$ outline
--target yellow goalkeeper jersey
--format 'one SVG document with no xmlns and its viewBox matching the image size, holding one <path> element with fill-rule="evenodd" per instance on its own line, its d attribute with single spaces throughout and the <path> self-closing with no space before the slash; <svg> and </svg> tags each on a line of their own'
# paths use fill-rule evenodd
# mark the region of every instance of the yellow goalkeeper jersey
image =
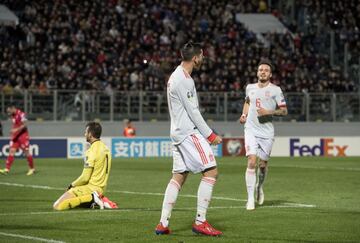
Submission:
<svg viewBox="0 0 360 243">
<path fill-rule="evenodd" d="M 89 167 L 93 168 L 92 174 L 88 184 L 95 186 L 100 187 L 105 190 L 107 183 L 111 167 L 111 154 L 109 150 L 105 144 L 101 140 L 97 140 L 91 144 L 90 148 L 86 152 L 85 163 L 85 167 Z"/>
</svg>

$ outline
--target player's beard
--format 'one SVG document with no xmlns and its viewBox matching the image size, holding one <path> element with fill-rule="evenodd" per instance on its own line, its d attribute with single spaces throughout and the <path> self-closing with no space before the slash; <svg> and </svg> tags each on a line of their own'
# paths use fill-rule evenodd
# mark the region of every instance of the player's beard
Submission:
<svg viewBox="0 0 360 243">
<path fill-rule="evenodd" d="M 258 80 L 262 83 L 266 83 L 267 82 L 270 80 L 270 77 L 266 77 L 262 78 L 261 75 Z"/>
</svg>

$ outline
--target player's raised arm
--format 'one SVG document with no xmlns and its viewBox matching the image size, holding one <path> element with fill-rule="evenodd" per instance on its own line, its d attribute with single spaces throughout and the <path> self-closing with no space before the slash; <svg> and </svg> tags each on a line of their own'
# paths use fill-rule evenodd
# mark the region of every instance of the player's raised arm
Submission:
<svg viewBox="0 0 360 243">
<path fill-rule="evenodd" d="M 287 107 L 286 103 L 285 98 L 280 87 L 278 87 L 278 91 L 275 97 L 275 99 L 277 104 L 277 108 L 273 113 L 273 115 L 278 116 L 286 116 L 288 113 Z"/>
<path fill-rule="evenodd" d="M 267 110 L 263 108 L 258 109 L 258 112 L 259 116 L 264 116 L 268 115 L 277 116 L 286 116 L 288 113 L 287 107 L 284 96 L 280 88 L 278 88 L 275 98 L 275 99 L 277 106 L 275 110 Z"/>
<path fill-rule="evenodd" d="M 289 113 L 288 112 L 286 105 L 285 107 L 278 107 L 277 109 L 273 110 L 267 110 L 263 108 L 259 108 L 257 111 L 259 116 L 266 116 L 270 115 L 277 116 L 285 116 Z"/>
<path fill-rule="evenodd" d="M 285 116 L 289 113 L 288 112 L 286 105 L 285 107 L 280 107 L 274 111 L 273 110 L 273 115 L 276 116 Z"/>
</svg>

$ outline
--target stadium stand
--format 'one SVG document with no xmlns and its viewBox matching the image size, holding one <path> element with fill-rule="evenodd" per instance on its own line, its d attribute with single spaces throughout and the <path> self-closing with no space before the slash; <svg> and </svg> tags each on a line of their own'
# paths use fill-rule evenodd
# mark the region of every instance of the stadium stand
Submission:
<svg viewBox="0 0 360 243">
<path fill-rule="evenodd" d="M 359 16 L 355 13 L 359 7 L 355 1 L 337 2 L 329 4 L 325 1 L 296 2 L 295 21 L 285 16 L 289 9 L 279 5 L 287 1 L 274 1 L 273 6 L 281 7 L 269 9 L 265 1 L 193 1 L 189 0 L 169 2 L 157 1 L 100 1 L 32 1 L 4 0 L 4 4 L 14 11 L 20 19 L 20 26 L 1 26 L 0 31 L 1 54 L 0 79 L 0 90 L 6 94 L 20 93 L 25 89 L 43 94 L 53 89 L 77 89 L 115 91 L 121 90 L 125 91 L 132 90 L 157 91 L 164 90 L 167 76 L 171 70 L 179 61 L 178 49 L 184 41 L 190 39 L 203 42 L 208 60 L 194 76 L 198 81 L 197 86 L 198 91 L 243 91 L 245 85 L 255 79 L 253 71 L 260 57 L 268 57 L 273 60 L 277 68 L 272 80 L 287 92 L 343 92 L 358 90 L 356 79 L 344 74 L 342 66 L 331 66 L 328 48 L 327 28 L 335 30 L 341 40 L 349 43 L 349 66 L 353 69 L 358 69 L 359 40 L 358 36 Z M 287 25 L 290 31 L 284 34 L 268 33 L 265 37 L 271 45 L 265 46 L 257 40 L 255 34 L 236 21 L 235 14 L 248 12 L 271 12 Z M 337 20 L 335 16 L 347 16 L 341 20 Z M 306 21 L 313 24 L 304 25 Z"/>
</svg>

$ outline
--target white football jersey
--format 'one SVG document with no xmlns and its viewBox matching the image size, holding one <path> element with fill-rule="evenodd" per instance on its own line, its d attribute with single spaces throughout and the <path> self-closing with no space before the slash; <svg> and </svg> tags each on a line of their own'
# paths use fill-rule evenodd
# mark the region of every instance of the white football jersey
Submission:
<svg viewBox="0 0 360 243">
<path fill-rule="evenodd" d="M 286 106 L 285 98 L 284 97 L 281 88 L 271 83 L 269 83 L 266 87 L 260 88 L 257 83 L 252 84 L 248 84 L 246 88 L 246 95 L 250 100 L 250 104 L 247 119 L 245 125 L 245 132 L 249 129 L 256 137 L 267 138 L 274 138 L 274 128 L 272 122 L 260 123 L 258 117 L 257 109 L 262 108 L 269 110 L 274 110 L 278 107 L 282 107 Z"/>
<path fill-rule="evenodd" d="M 194 81 L 189 74 L 185 71 L 180 64 L 171 75 L 167 84 L 167 93 L 168 105 L 171 121 L 170 137 L 171 137 L 173 144 L 179 144 L 188 136 L 195 133 L 199 133 L 206 139 L 211 135 L 212 131 L 203 118 L 199 110 L 197 94 Z"/>
</svg>

